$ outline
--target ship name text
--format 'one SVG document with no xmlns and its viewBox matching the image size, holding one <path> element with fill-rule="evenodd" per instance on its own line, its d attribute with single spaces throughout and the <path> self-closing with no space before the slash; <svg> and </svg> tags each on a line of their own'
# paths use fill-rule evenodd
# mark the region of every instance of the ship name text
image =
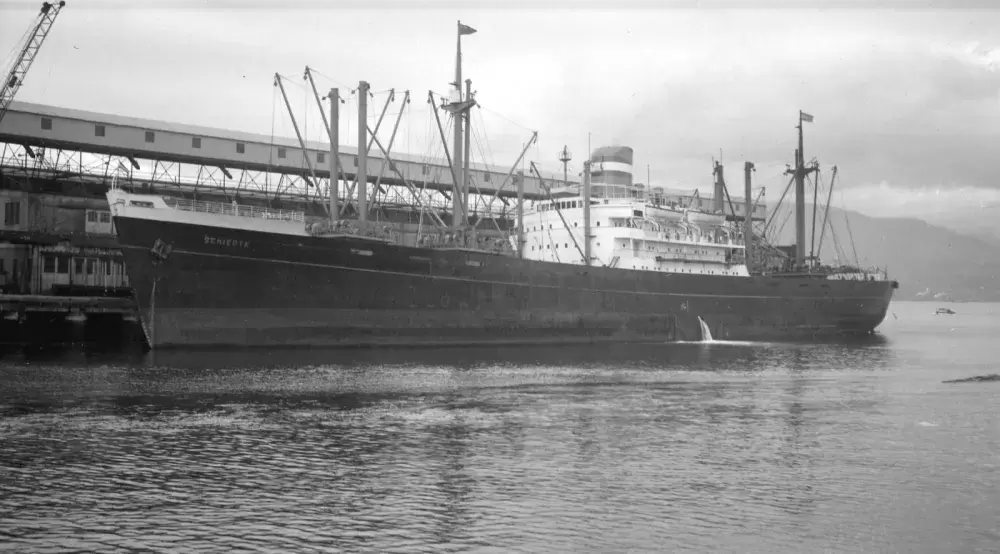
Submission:
<svg viewBox="0 0 1000 554">
<path fill-rule="evenodd" d="M 204 244 L 208 244 L 221 246 L 232 247 L 249 248 L 249 241 L 234 239 L 226 239 L 215 237 L 208 235 L 204 235 Z"/>
</svg>

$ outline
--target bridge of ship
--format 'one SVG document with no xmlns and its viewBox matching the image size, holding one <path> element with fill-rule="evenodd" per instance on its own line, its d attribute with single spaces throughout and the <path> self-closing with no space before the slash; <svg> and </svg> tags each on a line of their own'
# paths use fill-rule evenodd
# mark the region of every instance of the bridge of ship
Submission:
<svg viewBox="0 0 1000 554">
<path fill-rule="evenodd" d="M 14 102 L 0 125 L 0 168 L 6 174 L 96 183 L 107 186 L 114 182 L 152 186 L 156 190 L 209 194 L 220 192 L 227 197 L 274 199 L 295 197 L 326 203 L 329 189 L 329 143 L 308 141 L 304 150 L 297 140 L 220 129 L 19 102 Z M 380 184 L 380 205 L 414 206 L 414 198 L 409 188 L 390 166 L 390 162 L 416 189 L 424 189 L 422 204 L 432 209 L 450 210 L 453 179 L 447 161 L 391 152 L 387 162 L 374 145 L 368 156 L 367 182 Z M 510 168 L 472 164 L 470 172 L 470 194 L 475 204 L 469 212 L 484 215 L 510 214 L 517 199 L 519 173 L 510 174 Z M 356 179 L 357 147 L 340 145 L 339 155 L 343 182 L 351 183 Z M 523 195 L 526 200 L 546 199 L 545 189 L 534 175 L 523 175 Z M 305 156 L 311 160 L 318 181 L 314 187 Z M 340 185 L 340 197 L 345 202 L 351 186 Z"/>
</svg>

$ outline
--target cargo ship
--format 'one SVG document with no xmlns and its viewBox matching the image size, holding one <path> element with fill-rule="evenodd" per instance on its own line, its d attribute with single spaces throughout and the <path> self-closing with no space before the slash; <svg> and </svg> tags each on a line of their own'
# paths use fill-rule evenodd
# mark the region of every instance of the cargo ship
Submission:
<svg viewBox="0 0 1000 554">
<path fill-rule="evenodd" d="M 805 256 L 804 180 L 809 171 L 802 154 L 802 122 L 812 118 L 800 111 L 795 168 L 790 170 L 796 183 L 796 239 L 794 254 L 777 268 L 756 262 L 765 245 L 753 227 L 748 172 L 743 218 L 722 209 L 719 172 L 714 209 L 701 209 L 673 201 L 632 182 L 633 149 L 623 146 L 602 147 L 590 152 L 579 183 L 547 186 L 546 198 L 527 202 L 520 193 L 513 229 L 488 233 L 468 224 L 468 147 L 462 148 L 462 121 L 468 137 L 468 111 L 476 104 L 471 94 L 461 95 L 460 46 L 455 83 L 458 93 L 447 107 L 454 116 L 456 135 L 449 159 L 455 179 L 452 225 L 418 226 L 416 230 L 371 221 L 368 216 L 364 151 L 359 148 L 357 218 L 340 219 L 338 179 L 331 180 L 329 219 L 310 221 L 303 212 L 255 206 L 185 200 L 112 188 L 107 195 L 150 347 L 421 346 L 472 344 L 573 344 L 612 341 L 794 341 L 873 332 L 886 315 L 896 284 L 882 271 L 825 268 Z M 338 127 L 337 97 L 331 96 L 330 130 Z M 336 132 L 330 134 L 331 160 L 338 160 Z M 459 23 L 459 37 L 469 31 Z"/>
</svg>

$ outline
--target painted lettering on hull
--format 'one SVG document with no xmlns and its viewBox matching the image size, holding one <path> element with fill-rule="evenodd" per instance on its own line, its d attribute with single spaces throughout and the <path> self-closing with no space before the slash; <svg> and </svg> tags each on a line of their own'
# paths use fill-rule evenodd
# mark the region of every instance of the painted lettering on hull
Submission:
<svg viewBox="0 0 1000 554">
<path fill-rule="evenodd" d="M 204 237 L 204 244 L 215 245 L 220 246 L 242 248 L 249 248 L 249 241 L 236 239 L 225 239 L 212 236 L 206 234 Z"/>
</svg>

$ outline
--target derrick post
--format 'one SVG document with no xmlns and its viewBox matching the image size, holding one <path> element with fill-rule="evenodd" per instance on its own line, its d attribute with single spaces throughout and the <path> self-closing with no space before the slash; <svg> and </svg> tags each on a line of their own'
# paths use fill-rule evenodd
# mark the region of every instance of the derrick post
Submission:
<svg viewBox="0 0 1000 554">
<path fill-rule="evenodd" d="M 523 212 L 524 204 L 524 182 L 525 176 L 523 170 L 519 170 L 516 177 L 517 185 L 517 247 L 518 257 L 523 259 L 524 243 L 524 216 Z"/>
<path fill-rule="evenodd" d="M 798 128 L 798 148 L 796 152 L 795 185 L 796 202 L 795 207 L 796 235 L 796 258 L 795 263 L 800 268 L 805 267 L 805 174 L 803 144 L 803 131 L 801 113 Z"/>
<path fill-rule="evenodd" d="M 815 265 L 818 261 L 816 258 L 816 250 L 815 252 L 816 238 L 815 234 L 818 203 L 818 175 L 813 177 L 813 187 L 814 195 L 813 199 L 812 220 L 810 236 L 810 249 L 809 256 L 810 264 Z"/>
<path fill-rule="evenodd" d="M 751 175 L 755 168 L 752 162 L 747 161 L 745 164 L 745 188 L 744 217 L 744 255 L 746 262 L 748 272 L 752 272 L 753 227 L 752 218 L 753 206 L 751 202 L 752 189 L 752 182 Z"/>
<path fill-rule="evenodd" d="M 716 161 L 713 170 L 715 178 L 713 197 L 713 212 L 717 212 L 724 211 L 724 206 L 723 199 L 725 195 L 724 172 L 724 168 L 722 164 Z"/>
<path fill-rule="evenodd" d="M 463 159 L 464 166 L 462 176 L 462 191 L 461 196 L 463 219 L 463 228 L 472 223 L 468 214 L 469 208 L 470 154 L 470 147 L 471 131 L 470 127 L 471 119 L 471 105 L 463 110 L 462 119 L 456 120 L 456 127 L 464 118 L 464 136 Z M 471 100 L 471 79 L 466 79 L 465 83 L 466 87 L 465 100 Z M 473 241 L 475 239 L 475 226 L 472 230 Z M 463 233 L 463 239 L 467 239 Z"/>
<path fill-rule="evenodd" d="M 369 85 L 366 81 L 360 81 L 358 91 L 358 157 L 357 170 L 358 196 L 358 217 L 360 222 L 367 222 L 367 148 L 368 138 L 367 115 L 367 104 Z"/>
<path fill-rule="evenodd" d="M 585 265 L 590 266 L 592 261 L 591 246 L 591 189 L 590 160 L 583 161 L 584 168 L 582 193 L 583 199 L 584 238 L 584 251 Z"/>
<path fill-rule="evenodd" d="M 330 160 L 329 165 L 330 169 L 329 204 L 331 223 L 335 224 L 339 217 L 339 120 L 339 88 L 331 88 L 328 96 L 331 105 L 330 112 L 329 137 L 330 139 Z"/>
<path fill-rule="evenodd" d="M 794 171 L 796 186 L 796 203 L 795 207 L 796 229 L 796 263 L 800 270 L 808 265 L 806 257 L 805 244 L 805 179 L 808 174 L 818 170 L 818 165 L 807 168 L 804 161 L 803 122 L 813 122 L 813 116 L 799 110 L 798 135 L 798 148 L 796 152 L 796 167 Z"/>
<path fill-rule="evenodd" d="M 464 226 L 465 213 L 462 203 L 463 198 L 461 181 L 464 167 L 463 162 L 463 128 L 461 115 L 461 111 L 454 111 L 454 134 L 453 155 L 454 170 L 453 175 L 457 176 L 459 180 L 455 181 L 452 193 L 453 215 L 453 229 L 458 230 Z M 461 105 L 462 97 L 461 83 L 456 79 L 456 86 L 458 98 L 456 106 Z M 456 77 L 460 80 L 460 69 Z"/>
</svg>

